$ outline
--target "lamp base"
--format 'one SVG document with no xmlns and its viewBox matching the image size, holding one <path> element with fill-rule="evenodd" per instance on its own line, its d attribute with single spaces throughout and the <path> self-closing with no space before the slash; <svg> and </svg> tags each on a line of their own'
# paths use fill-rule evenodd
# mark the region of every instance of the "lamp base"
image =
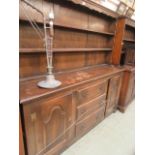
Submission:
<svg viewBox="0 0 155 155">
<path fill-rule="evenodd" d="M 55 79 L 53 75 L 47 75 L 46 78 L 46 80 L 38 82 L 38 86 L 42 88 L 55 88 L 61 85 L 61 82 Z"/>
</svg>

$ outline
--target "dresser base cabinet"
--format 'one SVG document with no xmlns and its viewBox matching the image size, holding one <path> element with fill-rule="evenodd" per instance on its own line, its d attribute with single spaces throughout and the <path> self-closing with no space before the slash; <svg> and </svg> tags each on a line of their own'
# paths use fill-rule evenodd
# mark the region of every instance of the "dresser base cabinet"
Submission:
<svg viewBox="0 0 155 155">
<path fill-rule="evenodd" d="M 24 88 L 25 89 L 21 91 L 24 95 L 21 101 L 21 110 L 22 118 L 24 129 L 24 138 L 26 145 L 26 149 L 27 155 L 58 155 L 84 135 L 116 110 L 118 103 L 120 92 L 122 77 L 124 69 L 112 67 L 106 68 L 100 66 L 93 70 L 86 70 L 82 72 L 82 75 L 87 73 L 87 75 L 94 75 L 95 79 L 91 77 L 88 81 L 82 81 L 81 83 L 64 86 L 66 80 L 72 76 L 69 74 L 65 77 L 61 75 L 61 77 L 66 78 L 63 82 L 63 86 L 55 89 L 44 89 L 38 88 L 35 84 L 38 80 L 33 80 L 25 83 L 25 82 L 22 83 Z M 76 70 L 75 73 L 71 73 L 73 77 L 77 74 Z M 32 95 L 33 92 L 35 96 L 30 96 L 28 99 L 28 95 Z M 97 76 L 94 74 L 101 74 Z"/>
<path fill-rule="evenodd" d="M 121 112 L 125 112 L 126 109 L 129 104 L 131 103 L 135 96 L 135 68 L 130 66 L 129 66 L 125 72 L 124 70 L 124 74 L 122 84 L 120 95 L 118 106 L 118 108 Z"/>
<path fill-rule="evenodd" d="M 58 93 L 54 98 L 53 96 L 40 98 L 34 101 L 31 101 L 22 105 L 23 109 L 23 115 L 25 125 L 25 129 L 27 149 L 28 155 L 58 155 L 65 149 L 70 145 L 81 137 L 94 127 L 106 117 L 115 111 L 118 105 L 118 101 L 122 77 L 122 73 L 120 73 L 108 78 L 102 79 L 86 84 L 82 85 L 82 87 L 77 87 L 76 90 L 66 91 L 63 93 Z"/>
</svg>

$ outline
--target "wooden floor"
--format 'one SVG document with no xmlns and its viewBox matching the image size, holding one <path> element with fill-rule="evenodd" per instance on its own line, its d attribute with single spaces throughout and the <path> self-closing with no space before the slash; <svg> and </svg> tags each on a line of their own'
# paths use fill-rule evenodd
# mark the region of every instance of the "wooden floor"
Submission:
<svg viewBox="0 0 155 155">
<path fill-rule="evenodd" d="M 134 147 L 134 129 L 135 121 L 134 119 L 135 115 L 134 111 L 135 109 L 134 104 L 134 100 L 129 106 L 126 112 L 123 114 L 118 111 L 107 118 L 107 119 L 102 122 L 76 143 L 63 153 L 60 155 L 134 155 L 135 150 Z"/>
</svg>

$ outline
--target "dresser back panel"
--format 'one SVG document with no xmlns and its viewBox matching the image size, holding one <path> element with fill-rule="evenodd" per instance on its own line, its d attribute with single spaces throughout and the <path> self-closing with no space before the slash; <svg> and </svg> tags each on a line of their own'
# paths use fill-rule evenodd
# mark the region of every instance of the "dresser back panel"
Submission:
<svg viewBox="0 0 155 155">
<path fill-rule="evenodd" d="M 104 35 L 99 34 L 76 31 L 69 29 L 62 28 L 56 27 L 54 33 L 54 43 L 53 47 L 56 49 L 66 49 L 66 51 L 59 52 L 55 52 L 54 55 L 53 61 L 54 67 L 54 72 L 67 70 L 70 69 L 75 69 L 92 65 L 103 64 L 109 64 L 110 62 L 111 55 L 111 51 L 104 51 L 104 48 L 112 48 L 113 40 L 111 37 L 107 37 Z M 20 76 L 21 78 L 33 76 L 37 75 L 41 75 L 46 73 L 46 57 L 44 49 L 44 45 L 43 40 L 41 40 L 34 30 L 30 26 L 28 23 L 22 22 L 20 26 L 20 49 L 24 49 L 24 53 L 20 51 Z M 94 50 L 88 51 L 81 51 L 83 50 L 78 51 L 79 47 L 84 49 L 89 48 L 94 48 Z M 103 51 L 95 51 L 95 48 L 103 48 Z M 75 51 L 67 51 L 67 49 L 72 49 Z M 77 47 L 77 52 L 76 50 Z"/>
<path fill-rule="evenodd" d="M 54 66 L 54 72 L 63 71 L 67 70 L 76 69 L 89 66 L 101 64 L 108 64 L 110 61 L 110 55 L 107 53 L 101 52 L 97 52 L 93 51 L 95 52 L 82 52 L 72 53 L 68 52 L 60 53 L 54 53 L 54 58 L 53 62 Z M 24 54 L 20 54 L 20 78 L 28 77 L 37 75 L 41 75 L 46 73 L 46 57 L 45 53 L 23 53 Z"/>
</svg>

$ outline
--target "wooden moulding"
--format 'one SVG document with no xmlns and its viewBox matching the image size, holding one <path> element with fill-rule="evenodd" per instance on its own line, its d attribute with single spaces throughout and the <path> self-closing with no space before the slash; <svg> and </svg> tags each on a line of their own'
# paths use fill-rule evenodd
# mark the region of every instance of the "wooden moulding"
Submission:
<svg viewBox="0 0 155 155">
<path fill-rule="evenodd" d="M 77 6 L 77 4 L 81 6 L 82 7 L 88 8 L 89 10 L 93 10 L 97 12 L 105 15 L 110 17 L 111 18 L 117 18 L 119 15 L 115 12 L 99 4 L 94 2 L 95 1 L 89 0 L 64 0 L 64 2 L 61 0 L 57 0 L 56 3 L 68 3 L 68 5 L 70 1 L 72 4 L 76 4 Z M 48 11 L 49 9 L 50 11 L 50 5 L 49 7 L 48 3 L 44 2 L 44 6 L 48 7 L 46 8 L 48 9 L 44 10 L 45 15 Z M 41 2 L 35 2 L 35 6 L 36 5 L 41 8 L 41 5 L 39 3 Z M 21 1 L 20 3 L 22 3 Z"/>
<path fill-rule="evenodd" d="M 78 4 L 88 8 L 92 10 L 94 10 L 100 13 L 104 14 L 113 18 L 117 18 L 119 15 L 115 12 L 99 4 L 94 2 L 95 1 L 89 0 L 68 0 L 76 4 Z"/>
<path fill-rule="evenodd" d="M 130 26 L 131 27 L 135 28 L 135 21 L 129 18 L 127 18 L 126 21 L 126 25 Z"/>
</svg>

